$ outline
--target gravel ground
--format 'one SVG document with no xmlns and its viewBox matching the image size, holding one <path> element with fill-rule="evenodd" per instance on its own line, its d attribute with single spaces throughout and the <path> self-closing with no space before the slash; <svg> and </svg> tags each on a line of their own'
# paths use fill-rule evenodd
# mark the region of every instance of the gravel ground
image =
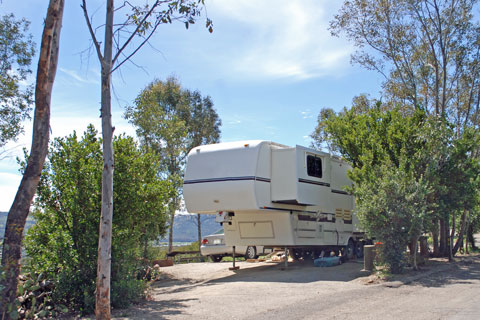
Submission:
<svg viewBox="0 0 480 320">
<path fill-rule="evenodd" d="M 478 295 L 480 291 L 480 256 L 464 258 L 458 258 L 456 263 L 449 263 L 439 260 L 433 260 L 419 272 L 412 272 L 399 276 L 387 282 L 379 281 L 362 270 L 363 265 L 361 261 L 349 262 L 336 267 L 324 268 L 317 268 L 310 262 L 293 262 L 285 269 L 283 264 L 261 262 L 257 263 L 239 262 L 240 270 L 230 271 L 231 262 L 217 263 L 199 263 L 162 268 L 165 279 L 157 282 L 153 289 L 150 301 L 126 310 L 118 310 L 114 312 L 116 319 L 245 319 L 249 318 L 262 319 L 388 319 L 478 319 L 480 314 L 480 305 Z"/>
</svg>

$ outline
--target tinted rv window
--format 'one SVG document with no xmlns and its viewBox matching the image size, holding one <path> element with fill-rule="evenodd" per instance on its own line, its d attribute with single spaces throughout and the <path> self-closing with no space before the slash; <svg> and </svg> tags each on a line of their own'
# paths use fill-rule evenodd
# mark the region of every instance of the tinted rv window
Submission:
<svg viewBox="0 0 480 320">
<path fill-rule="evenodd" d="M 307 173 L 310 177 L 311 176 L 319 178 L 322 178 L 322 167 L 321 158 L 316 157 L 312 155 L 307 155 Z"/>
</svg>

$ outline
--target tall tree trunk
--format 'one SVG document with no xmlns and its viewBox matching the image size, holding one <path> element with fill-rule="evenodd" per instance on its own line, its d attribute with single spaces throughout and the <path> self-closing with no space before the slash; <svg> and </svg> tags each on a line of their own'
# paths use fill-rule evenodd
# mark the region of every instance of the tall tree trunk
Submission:
<svg viewBox="0 0 480 320">
<path fill-rule="evenodd" d="M 470 242 L 471 247 L 472 249 L 476 249 L 474 234 L 474 230 L 473 225 L 474 224 L 470 223 L 467 230 L 467 241 Z"/>
<path fill-rule="evenodd" d="M 7 218 L 2 255 L 2 267 L 5 273 L 5 277 L 0 283 L 3 288 L 0 299 L 0 319 L 10 319 L 9 308 L 14 307 L 20 269 L 19 261 L 21 257 L 21 245 L 26 219 L 29 213 L 30 206 L 40 180 L 41 173 L 48 150 L 50 123 L 50 115 L 51 95 L 57 68 L 60 36 L 64 7 L 64 0 L 50 0 L 42 36 L 40 55 L 37 71 L 35 98 L 35 109 L 31 150 L 23 177 Z"/>
<path fill-rule="evenodd" d="M 447 255 L 450 262 L 453 261 L 452 249 L 453 245 L 453 235 L 450 235 L 450 228 L 449 224 L 450 224 L 449 218 L 448 217 L 445 221 L 445 227 L 447 242 Z M 452 222 L 454 228 L 455 226 L 455 217 L 453 213 L 452 219 L 453 223 Z"/>
<path fill-rule="evenodd" d="M 467 233 L 469 228 L 470 222 L 470 212 L 468 212 L 467 216 L 465 229 L 465 233 Z M 468 240 L 466 236 L 465 239 L 465 253 L 468 254 L 469 254 L 468 244 Z"/>
<path fill-rule="evenodd" d="M 104 54 L 101 63 L 101 82 L 102 86 L 101 97 L 101 115 L 102 121 L 103 155 L 102 190 L 102 203 L 99 230 L 98 255 L 97 268 L 96 293 L 96 303 L 95 314 L 97 319 L 110 319 L 110 294 L 111 272 L 111 250 L 113 207 L 113 181 L 114 167 L 113 140 L 113 130 L 111 114 L 111 81 L 112 59 L 112 41 L 114 6 L 114 0 L 107 0 L 106 21 L 105 27 Z"/>
<path fill-rule="evenodd" d="M 439 234 L 439 222 L 436 218 L 433 222 L 432 234 L 433 244 L 433 256 L 437 257 L 440 255 L 439 244 L 439 238 L 438 240 Z"/>
<path fill-rule="evenodd" d="M 174 221 L 176 208 L 176 204 L 177 202 L 175 198 L 174 203 L 176 203 L 172 206 L 170 206 L 170 214 L 169 231 L 169 235 L 168 252 L 172 252 L 173 250 L 173 231 Z"/>
<path fill-rule="evenodd" d="M 454 212 L 452 215 L 452 226 L 451 231 L 449 228 L 449 246 L 453 248 L 453 240 L 455 236 L 456 226 L 456 216 Z"/>
<path fill-rule="evenodd" d="M 465 208 L 462 214 L 460 229 L 459 235 L 457 240 L 454 246 L 453 247 L 452 253 L 454 256 L 457 252 L 459 248 L 460 249 L 463 243 L 463 240 L 466 227 L 467 214 L 467 210 Z"/>
<path fill-rule="evenodd" d="M 412 260 L 413 264 L 413 268 L 414 270 L 418 270 L 417 261 L 418 242 L 418 236 L 415 236 L 411 241 L 412 241 L 412 245 L 411 256 L 413 253 Z"/>
<path fill-rule="evenodd" d="M 445 220 L 446 219 L 443 218 L 439 219 L 440 227 L 440 243 L 439 250 L 440 256 L 444 256 L 445 257 L 448 255 L 447 250 L 447 229 L 445 224 Z"/>
</svg>

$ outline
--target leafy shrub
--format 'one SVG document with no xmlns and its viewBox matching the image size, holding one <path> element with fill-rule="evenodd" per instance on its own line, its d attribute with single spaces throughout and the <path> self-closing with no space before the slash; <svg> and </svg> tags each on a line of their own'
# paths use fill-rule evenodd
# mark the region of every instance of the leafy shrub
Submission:
<svg viewBox="0 0 480 320">
<path fill-rule="evenodd" d="M 147 287 L 146 281 L 137 279 L 130 276 L 124 279 L 118 279 L 112 282 L 111 290 L 112 292 L 112 307 L 117 308 L 125 308 L 131 305 L 131 303 L 136 302 L 141 298 L 145 296 L 145 292 Z"/>
<path fill-rule="evenodd" d="M 98 237 L 98 228 L 101 206 L 101 179 L 103 163 L 101 149 L 101 142 L 93 126 L 89 127 L 80 141 L 74 133 L 68 137 L 55 139 L 51 146 L 38 190 L 33 214 L 37 222 L 27 233 L 25 244 L 29 259 L 28 267 L 37 274 L 43 273 L 56 284 L 52 294 L 53 301 L 85 314 L 94 311 Z M 158 157 L 139 148 L 131 137 L 120 136 L 114 139 L 115 162 L 114 183 L 114 201 L 111 276 L 112 274 L 111 301 L 113 306 L 121 307 L 141 296 L 145 286 L 135 279 L 135 272 L 142 263 L 149 242 L 163 235 L 166 229 L 166 205 L 172 193 L 171 185 L 159 176 Z"/>
<path fill-rule="evenodd" d="M 382 244 L 378 253 L 380 259 L 392 273 L 400 273 L 406 264 L 405 251 L 409 241 L 415 241 L 423 230 L 427 212 L 426 196 L 428 192 L 427 185 L 421 180 L 417 181 L 410 175 L 391 166 L 381 168 L 377 174 L 376 184 L 364 184 L 356 187 L 356 194 L 358 198 L 357 211 L 364 228 Z"/>
</svg>

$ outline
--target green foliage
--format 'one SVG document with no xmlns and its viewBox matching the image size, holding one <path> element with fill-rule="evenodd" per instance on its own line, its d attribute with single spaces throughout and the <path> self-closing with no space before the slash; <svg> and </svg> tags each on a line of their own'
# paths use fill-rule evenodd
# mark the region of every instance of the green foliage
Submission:
<svg viewBox="0 0 480 320">
<path fill-rule="evenodd" d="M 326 140 L 337 149 L 340 154 L 354 166 L 348 174 L 354 183 L 352 191 L 356 196 L 356 204 L 358 215 L 366 231 L 384 243 L 384 260 L 392 272 L 400 272 L 403 266 L 404 252 L 409 241 L 415 243 L 422 232 L 431 231 L 431 221 L 437 218 L 448 219 L 453 214 L 472 209 L 478 202 L 478 178 L 480 167 L 471 154 L 480 147 L 478 136 L 468 129 L 464 133 L 459 139 L 455 136 L 452 126 L 441 119 L 428 115 L 422 108 L 416 108 L 413 112 L 405 113 L 403 109 L 395 108 L 388 110 L 378 102 L 374 104 L 362 104 L 361 108 L 353 107 L 337 114 L 328 113 L 328 117 L 320 115 L 317 130 L 321 135 L 312 135 Z M 317 145 L 325 141 L 319 140 Z"/>
<path fill-rule="evenodd" d="M 112 307 L 120 309 L 125 308 L 129 306 L 134 302 L 138 302 L 140 297 L 143 297 L 147 288 L 147 283 L 142 279 L 137 279 L 129 274 L 126 278 L 117 279 L 112 282 L 111 292 L 112 296 L 111 299 Z"/>
<path fill-rule="evenodd" d="M 194 1 L 188 0 L 181 0 L 177 1 L 165 1 L 166 5 L 165 7 L 156 10 L 156 18 L 154 24 L 157 25 L 161 23 L 172 23 L 172 21 L 177 20 L 183 21 L 185 25 L 186 29 L 188 29 L 190 24 L 194 24 L 196 19 L 201 13 L 201 8 L 204 4 L 204 0 L 198 0 Z M 129 17 L 128 24 L 132 23 L 139 28 L 139 33 L 143 35 L 152 27 L 152 22 L 146 19 L 151 12 L 160 2 L 156 2 L 152 8 L 148 3 L 142 7 L 132 7 L 132 13 Z M 208 17 L 206 20 L 206 28 L 211 34 L 213 31 L 213 23 Z"/>
<path fill-rule="evenodd" d="M 202 97 L 198 91 L 183 89 L 176 78 L 170 77 L 166 81 L 156 80 L 147 86 L 138 96 L 135 101 L 135 105 L 127 107 L 125 118 L 136 127 L 137 136 L 141 139 L 141 144 L 160 155 L 164 165 L 163 169 L 170 175 L 176 174 L 181 175 L 186 154 L 194 147 L 204 144 L 219 142 L 221 122 L 214 108 L 210 97 Z"/>
<path fill-rule="evenodd" d="M 21 84 L 31 72 L 30 65 L 35 52 L 34 49 L 35 45 L 30 34 L 27 34 L 30 23 L 26 19 L 16 20 L 14 14 L 0 16 L 0 147 L 2 147 L 10 140 L 15 139 L 22 130 L 21 121 L 28 117 L 28 113 L 31 109 L 33 90 L 31 86 L 23 88 Z"/>
<path fill-rule="evenodd" d="M 29 267 L 34 272 L 46 274 L 54 283 L 53 300 L 75 310 L 87 313 L 93 311 L 95 301 L 94 297 L 100 209 L 102 163 L 101 142 L 93 126 L 89 126 L 83 137 L 78 139 L 76 133 L 64 138 L 57 138 L 51 145 L 48 157 L 38 190 L 35 205 L 34 216 L 37 222 L 28 232 L 25 241 L 27 253 L 30 258 Z M 112 251 L 112 297 L 118 297 L 121 301 L 112 300 L 113 305 L 128 306 L 127 300 L 137 296 L 143 292 L 134 275 L 148 242 L 165 234 L 166 204 L 173 191 L 171 185 L 158 176 L 159 164 L 155 155 L 139 148 L 131 137 L 115 137 L 113 145 L 115 152 L 114 198 L 115 202 L 113 224 Z"/>
<path fill-rule="evenodd" d="M 210 97 L 202 97 L 199 92 L 183 89 L 176 78 L 170 77 L 165 81 L 155 80 L 150 84 L 137 96 L 134 106 L 129 106 L 125 113 L 125 118 L 136 127 L 136 132 L 143 146 L 160 156 L 162 166 L 161 171 L 164 176 L 169 179 L 176 188 L 177 194 L 170 203 L 170 227 L 173 228 L 174 215 L 180 204 L 179 197 L 183 183 L 183 173 L 186 156 L 192 148 L 202 144 L 219 142 L 221 121 L 213 106 L 213 102 Z M 171 230 L 169 239 L 170 245 L 172 237 Z"/>
<path fill-rule="evenodd" d="M 417 181 L 414 176 L 393 166 L 385 165 L 377 168 L 375 183 L 359 183 L 355 189 L 357 196 L 357 214 L 365 230 L 383 244 L 381 252 L 381 257 L 392 274 L 401 272 L 405 264 L 404 255 L 407 244 L 413 239 L 417 239 L 423 230 L 428 213 L 427 197 L 429 190 L 425 181 L 421 179 Z"/>
</svg>

